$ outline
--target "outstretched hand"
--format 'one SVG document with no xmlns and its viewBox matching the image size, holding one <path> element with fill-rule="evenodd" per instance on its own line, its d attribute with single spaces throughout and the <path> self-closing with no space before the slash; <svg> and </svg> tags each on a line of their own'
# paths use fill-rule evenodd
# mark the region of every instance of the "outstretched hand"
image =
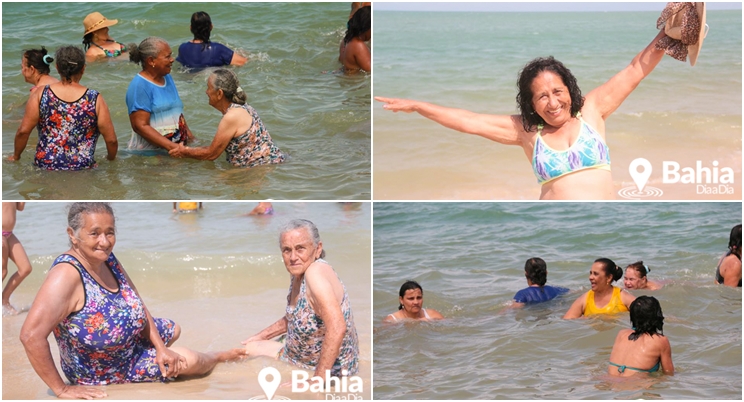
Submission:
<svg viewBox="0 0 744 402">
<path fill-rule="evenodd" d="M 104 398 L 108 396 L 105 391 L 100 389 L 83 387 L 81 386 L 65 385 L 61 392 L 57 396 L 58 398 L 67 399 L 95 399 Z"/>
<path fill-rule="evenodd" d="M 155 360 L 159 367 L 162 375 L 166 378 L 170 378 L 177 377 L 181 370 L 186 369 L 188 366 L 186 359 L 179 354 L 169 349 L 166 348 L 157 352 Z"/>
<path fill-rule="evenodd" d="M 398 112 L 400 111 L 408 113 L 414 112 L 416 111 L 416 107 L 419 102 L 412 100 L 395 98 L 375 97 L 374 99 L 380 102 L 384 102 L 383 109 L 389 110 L 394 112 Z"/>
<path fill-rule="evenodd" d="M 185 146 L 181 143 L 177 143 L 175 147 L 170 150 L 169 149 L 169 154 L 171 157 L 180 158 L 184 156 L 184 151 L 186 150 L 186 146 Z"/>
</svg>

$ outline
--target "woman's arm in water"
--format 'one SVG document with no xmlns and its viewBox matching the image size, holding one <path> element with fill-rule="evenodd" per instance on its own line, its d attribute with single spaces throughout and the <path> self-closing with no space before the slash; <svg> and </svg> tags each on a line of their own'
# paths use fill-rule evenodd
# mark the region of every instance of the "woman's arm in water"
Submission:
<svg viewBox="0 0 744 402">
<path fill-rule="evenodd" d="M 614 112 L 640 83 L 643 79 L 651 73 L 663 57 L 664 51 L 655 49 L 656 42 L 666 35 L 662 29 L 645 49 L 643 49 L 631 62 L 627 67 L 614 76 L 604 84 L 589 92 L 586 97 L 585 109 L 588 106 L 594 109 L 605 119 Z"/>
<path fill-rule="evenodd" d="M 287 325 L 288 323 L 286 317 L 282 317 L 277 321 L 255 335 L 241 342 L 241 344 L 246 344 L 250 342 L 265 340 L 269 340 L 274 338 L 287 332 Z"/>
<path fill-rule="evenodd" d="M 586 300 L 587 294 L 585 293 L 577 299 L 571 306 L 567 312 L 562 319 L 574 319 L 579 318 L 583 315 L 584 307 Z"/>
<path fill-rule="evenodd" d="M 671 346 L 667 337 L 662 335 L 660 342 L 662 343 L 661 358 L 661 362 L 662 368 L 664 373 L 670 375 L 674 375 L 674 366 L 672 358 Z"/>
<path fill-rule="evenodd" d="M 465 133 L 477 135 L 505 145 L 517 145 L 524 146 L 522 135 L 523 131 L 521 117 L 517 115 L 498 115 L 480 114 L 462 109 L 449 108 L 428 103 L 413 100 L 379 97 L 374 99 L 384 103 L 383 108 L 394 112 L 417 113 L 445 127 Z"/>
</svg>

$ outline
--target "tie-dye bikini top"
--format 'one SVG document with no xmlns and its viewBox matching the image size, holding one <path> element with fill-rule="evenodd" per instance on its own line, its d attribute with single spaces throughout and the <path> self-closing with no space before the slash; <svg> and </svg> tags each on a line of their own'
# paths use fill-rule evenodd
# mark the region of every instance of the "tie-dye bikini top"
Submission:
<svg viewBox="0 0 744 402">
<path fill-rule="evenodd" d="M 543 125 L 538 125 L 537 138 L 533 152 L 532 165 L 539 184 L 544 184 L 565 175 L 584 169 L 594 168 L 610 170 L 610 163 L 609 148 L 599 134 L 581 118 L 580 112 L 577 116 L 581 122 L 580 132 L 575 143 L 565 150 L 559 151 L 550 148 L 542 139 L 542 133 Z"/>
</svg>

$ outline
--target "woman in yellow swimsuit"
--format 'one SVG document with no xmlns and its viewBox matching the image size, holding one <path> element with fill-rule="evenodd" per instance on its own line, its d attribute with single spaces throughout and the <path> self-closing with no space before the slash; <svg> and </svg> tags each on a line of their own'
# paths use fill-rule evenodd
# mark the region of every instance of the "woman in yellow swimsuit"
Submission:
<svg viewBox="0 0 744 402">
<path fill-rule="evenodd" d="M 589 277 L 591 285 L 591 289 L 575 301 L 564 316 L 563 319 L 574 319 L 583 316 L 587 316 L 599 314 L 615 314 L 628 311 L 628 307 L 636 298 L 629 293 L 617 287 L 612 286 L 612 282 L 619 280 L 623 274 L 623 270 L 615 264 L 612 260 L 605 258 L 598 258 L 593 264 L 590 270 Z"/>
</svg>

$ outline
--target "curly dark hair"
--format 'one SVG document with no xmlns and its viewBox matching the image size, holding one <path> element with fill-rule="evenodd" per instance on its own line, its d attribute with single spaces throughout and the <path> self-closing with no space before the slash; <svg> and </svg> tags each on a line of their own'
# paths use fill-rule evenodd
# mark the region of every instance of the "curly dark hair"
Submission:
<svg viewBox="0 0 744 402">
<path fill-rule="evenodd" d="M 195 40 L 202 40 L 202 50 L 209 46 L 210 42 L 210 36 L 212 28 L 212 23 L 211 18 L 208 13 L 203 11 L 199 11 L 192 14 L 191 20 L 191 24 L 190 29 L 193 35 Z"/>
<path fill-rule="evenodd" d="M 656 335 L 663 335 L 663 324 L 664 318 L 660 304 L 657 299 L 651 296 L 639 296 L 629 305 L 630 319 L 634 332 L 629 335 L 628 339 L 632 341 L 637 340 L 639 336 L 645 333 L 651 336 Z"/>
<path fill-rule="evenodd" d="M 547 280 L 547 267 L 545 261 L 540 258 L 537 257 L 528 259 L 526 262 L 524 267 L 526 276 L 530 281 L 532 283 L 540 286 L 541 290 L 545 284 Z"/>
<path fill-rule="evenodd" d="M 343 40 L 346 45 L 355 37 L 357 37 L 363 34 L 367 31 L 371 29 L 371 6 L 366 6 L 357 10 L 349 21 L 348 23 L 348 27 Z"/>
<path fill-rule="evenodd" d="M 399 294 L 400 297 L 404 297 L 406 292 L 409 290 L 412 290 L 417 289 L 421 290 L 423 296 L 423 290 L 421 286 L 415 281 L 411 280 L 408 280 L 402 285 L 400 289 Z M 403 310 L 403 305 L 399 303 L 399 310 Z"/>
<path fill-rule="evenodd" d="M 538 74 L 544 71 L 550 71 L 560 76 L 563 82 L 568 88 L 571 100 L 571 116 L 576 116 L 583 106 L 584 102 L 584 98 L 578 85 L 575 76 L 559 61 L 550 56 L 546 58 L 537 58 L 531 61 L 520 71 L 517 82 L 518 92 L 516 99 L 517 103 L 522 119 L 523 128 L 528 132 L 535 130 L 537 125 L 546 123 L 536 112 L 533 105 L 533 94 L 531 90 L 531 84 Z"/>
</svg>

